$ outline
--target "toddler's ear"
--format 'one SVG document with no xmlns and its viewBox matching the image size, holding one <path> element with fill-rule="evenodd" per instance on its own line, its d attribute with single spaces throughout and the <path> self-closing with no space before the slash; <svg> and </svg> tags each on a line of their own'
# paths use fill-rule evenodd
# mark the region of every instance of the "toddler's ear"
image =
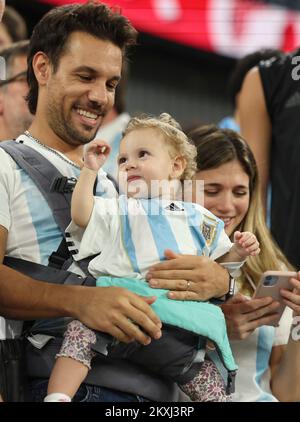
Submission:
<svg viewBox="0 0 300 422">
<path fill-rule="evenodd" d="M 175 179 L 179 179 L 180 177 L 183 173 L 186 167 L 186 159 L 182 156 L 176 156 L 173 162 L 172 169 L 171 178 Z"/>
</svg>

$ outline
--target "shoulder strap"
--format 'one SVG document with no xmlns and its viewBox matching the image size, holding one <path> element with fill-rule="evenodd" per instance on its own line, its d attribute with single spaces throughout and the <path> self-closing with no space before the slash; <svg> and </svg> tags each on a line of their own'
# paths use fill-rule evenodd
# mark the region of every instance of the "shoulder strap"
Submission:
<svg viewBox="0 0 300 422">
<path fill-rule="evenodd" d="M 12 158 L 29 176 L 32 179 L 43 195 L 53 213 L 54 218 L 58 226 L 63 234 L 71 219 L 70 209 L 71 201 L 71 192 L 67 192 L 63 191 L 59 192 L 51 190 L 52 182 L 59 177 L 63 177 L 56 167 L 34 149 L 27 146 L 22 143 L 18 143 L 14 141 L 5 141 L 0 143 L 0 147 L 6 151 Z"/>
<path fill-rule="evenodd" d="M 63 177 L 57 168 L 37 151 L 27 146 L 22 143 L 18 143 L 14 141 L 5 141 L 0 143 L 0 147 L 4 149 L 19 166 L 26 172 L 36 185 L 44 197 L 52 211 L 55 220 L 63 235 L 63 238 L 57 250 L 52 252 L 49 258 L 49 266 L 57 269 L 61 269 L 69 266 L 73 260 L 67 246 L 68 242 L 65 238 L 65 230 L 71 220 L 71 197 L 73 188 L 76 183 L 76 179 Z M 86 275 L 87 267 L 91 258 L 77 262 L 79 266 Z M 96 180 L 94 190 L 97 183 Z"/>
</svg>

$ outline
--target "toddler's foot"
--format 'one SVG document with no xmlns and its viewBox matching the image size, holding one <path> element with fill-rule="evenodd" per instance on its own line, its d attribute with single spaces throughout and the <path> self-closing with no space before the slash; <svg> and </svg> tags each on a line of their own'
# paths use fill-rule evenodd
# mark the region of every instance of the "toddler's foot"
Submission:
<svg viewBox="0 0 300 422">
<path fill-rule="evenodd" d="M 51 393 L 45 397 L 44 402 L 71 402 L 71 398 L 67 395 L 62 393 Z"/>
</svg>

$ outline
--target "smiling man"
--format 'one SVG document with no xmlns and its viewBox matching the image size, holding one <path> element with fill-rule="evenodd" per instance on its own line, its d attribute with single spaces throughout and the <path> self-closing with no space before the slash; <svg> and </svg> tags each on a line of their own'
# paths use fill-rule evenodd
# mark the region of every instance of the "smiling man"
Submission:
<svg viewBox="0 0 300 422">
<path fill-rule="evenodd" d="M 122 65 L 128 47 L 136 42 L 136 31 L 125 18 L 104 5 L 93 4 L 73 5 L 52 9 L 36 26 L 30 41 L 28 59 L 29 109 L 35 117 L 28 131 L 15 141 L 36 151 L 42 155 L 66 177 L 78 177 L 82 164 L 83 148 L 95 135 L 105 115 L 113 105 L 116 86 L 121 75 Z M 135 339 L 143 344 L 160 335 L 160 322 L 149 305 L 154 299 L 144 299 L 124 289 L 58 285 L 38 282 L 5 266 L 0 264 L 0 315 L 14 319 L 43 319 L 67 316 L 79 319 L 94 329 L 110 334 L 125 342 Z M 22 258 L 32 262 L 47 265 L 49 256 L 58 248 L 63 236 L 44 197 L 31 179 L 1 147 L 0 149 L 0 263 L 5 256 Z M 75 401 L 140 401 L 136 394 L 118 393 L 116 389 L 135 392 L 129 384 L 134 378 L 134 368 L 125 370 L 113 364 L 103 364 L 99 361 L 100 369 L 90 384 L 85 384 L 78 391 Z M 47 366 L 39 367 L 40 373 L 36 372 L 37 366 L 35 360 L 29 369 L 32 399 L 37 402 L 44 397 L 47 386 Z M 98 176 L 99 186 L 96 193 L 108 195 L 117 195 L 113 186 L 102 171 Z M 8 321 L 9 327 L 7 331 L 17 336 L 20 332 L 18 325 Z M 151 390 L 161 392 L 159 380 Z M 137 394 L 143 394 L 142 388 L 137 388 Z M 148 386 L 151 378 L 143 383 Z"/>
<path fill-rule="evenodd" d="M 75 30 L 69 37 L 66 47 L 67 54 L 63 55 L 55 72 L 49 77 L 52 72 L 48 57 L 42 52 L 38 53 L 34 60 L 34 64 L 40 72 L 42 87 L 40 94 L 39 108 L 46 112 L 50 130 L 54 132 L 56 138 L 63 139 L 65 143 L 77 146 L 82 146 L 93 139 L 104 117 L 113 106 L 115 91 L 120 75 L 120 70 L 122 66 L 122 53 L 119 47 L 109 41 L 97 39 L 95 36 Z M 39 131 L 34 122 L 31 132 Z M 51 102 L 47 101 L 50 96 Z"/>
<path fill-rule="evenodd" d="M 135 44 L 137 34 L 126 18 L 102 4 L 93 3 L 81 5 L 77 4 L 53 9 L 37 24 L 30 41 L 28 64 L 29 93 L 27 98 L 30 111 L 35 117 L 28 131 L 11 144 L 36 151 L 52 164 L 65 178 L 78 177 L 82 165 L 83 147 L 94 137 L 106 114 L 114 103 L 115 89 L 121 75 L 123 61 L 128 47 Z M 41 283 L 14 270 L 1 263 L 4 257 L 20 258 L 47 266 L 50 254 L 60 246 L 63 235 L 56 223 L 47 202 L 33 181 L 0 146 L 0 314 L 8 318 L 25 320 L 48 319 L 67 317 L 78 319 L 90 328 L 109 334 L 120 341 L 128 343 L 134 340 L 144 345 L 161 336 L 161 322 L 149 305 L 155 301 L 155 296 L 141 297 L 125 289 L 117 287 L 89 287 Z M 177 398 L 173 382 L 142 372 L 140 367 L 128 362 L 103 359 L 97 357 L 91 372 L 74 397 L 74 401 L 143 401 L 143 396 L 156 401 L 171 401 Z M 158 276 L 149 284 L 171 289 L 172 298 L 189 299 L 190 295 L 198 300 L 221 296 L 228 292 L 229 275 L 226 270 L 214 262 L 202 257 L 178 256 L 169 251 L 168 256 L 171 261 L 159 263 L 152 271 L 152 276 Z M 56 350 L 61 346 L 52 340 L 48 348 L 41 344 L 31 355 L 31 366 L 28 370 L 31 380 L 31 390 L 34 401 L 42 401 L 46 393 L 49 375 Z M 104 172 L 99 171 L 96 195 L 116 195 L 115 189 Z M 182 291 L 182 281 L 187 285 L 187 280 L 195 286 L 195 292 Z M 11 325 L 10 329 L 16 337 L 20 332 L 17 325 Z M 44 356 L 47 351 L 52 355 Z M 38 343 L 39 337 L 33 340 Z"/>
</svg>

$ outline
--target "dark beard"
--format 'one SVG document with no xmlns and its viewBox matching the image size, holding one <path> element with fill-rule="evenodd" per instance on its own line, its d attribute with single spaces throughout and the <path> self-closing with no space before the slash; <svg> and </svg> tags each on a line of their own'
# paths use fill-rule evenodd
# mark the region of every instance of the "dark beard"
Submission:
<svg viewBox="0 0 300 422">
<path fill-rule="evenodd" d="M 48 106 L 48 122 L 50 127 L 56 135 L 66 143 L 70 145 L 78 146 L 79 145 L 84 145 L 88 143 L 93 140 L 100 126 L 93 130 L 90 135 L 83 135 L 72 126 L 69 123 L 69 122 L 63 119 L 62 116 L 57 113 L 57 108 L 52 106 Z"/>
</svg>

